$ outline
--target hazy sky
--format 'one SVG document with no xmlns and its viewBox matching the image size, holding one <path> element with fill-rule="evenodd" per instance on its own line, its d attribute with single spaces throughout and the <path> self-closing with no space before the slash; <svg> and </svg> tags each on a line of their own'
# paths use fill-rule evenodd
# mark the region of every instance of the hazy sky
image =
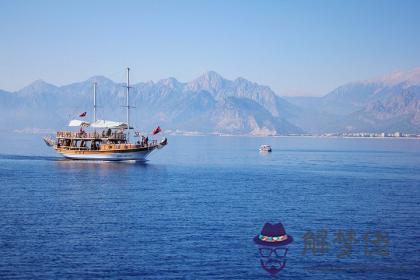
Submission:
<svg viewBox="0 0 420 280">
<path fill-rule="evenodd" d="M 132 80 L 136 82 L 161 79 L 172 76 L 181 81 L 189 81 L 208 70 L 213 70 L 230 79 L 240 76 L 259 83 L 269 85 L 280 95 L 321 95 L 346 82 L 374 77 L 398 70 L 406 70 L 420 66 L 420 1 L 257 1 L 41 1 L 0 0 L 0 89 L 16 90 L 39 78 L 58 85 L 84 80 L 94 75 L 104 75 L 116 81 L 122 81 L 124 66 L 132 67 Z"/>
</svg>

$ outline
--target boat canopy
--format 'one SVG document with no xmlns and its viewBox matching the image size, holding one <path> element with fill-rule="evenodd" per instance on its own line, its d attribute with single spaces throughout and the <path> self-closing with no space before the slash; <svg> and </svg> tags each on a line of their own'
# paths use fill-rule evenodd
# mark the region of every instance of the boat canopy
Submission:
<svg viewBox="0 0 420 280">
<path fill-rule="evenodd" d="M 84 121 L 75 119 L 70 121 L 68 126 L 73 126 L 71 127 L 78 126 L 89 126 L 90 124 L 91 123 Z"/>
<path fill-rule="evenodd" d="M 100 128 L 105 128 L 122 129 L 127 129 L 128 127 L 126 123 L 122 122 L 118 122 L 106 120 L 98 120 L 90 124 L 91 127 Z"/>
</svg>

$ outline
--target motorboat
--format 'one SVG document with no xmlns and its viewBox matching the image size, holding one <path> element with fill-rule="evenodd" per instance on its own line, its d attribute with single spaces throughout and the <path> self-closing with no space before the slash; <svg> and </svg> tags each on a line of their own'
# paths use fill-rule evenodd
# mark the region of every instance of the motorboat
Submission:
<svg viewBox="0 0 420 280">
<path fill-rule="evenodd" d="M 265 145 L 261 145 L 259 149 L 260 152 L 272 152 L 272 149 L 270 145 L 264 144 Z"/>
</svg>

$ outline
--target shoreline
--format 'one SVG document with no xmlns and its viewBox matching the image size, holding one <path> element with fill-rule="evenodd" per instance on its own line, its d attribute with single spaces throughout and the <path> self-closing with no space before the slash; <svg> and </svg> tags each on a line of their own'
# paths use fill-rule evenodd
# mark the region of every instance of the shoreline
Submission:
<svg viewBox="0 0 420 280">
<path fill-rule="evenodd" d="M 183 133 L 178 133 L 166 132 L 161 135 L 173 136 L 196 137 L 207 137 L 211 136 L 218 137 L 250 137 L 261 138 L 265 137 L 282 138 L 324 138 L 339 139 L 339 138 L 346 139 L 344 138 L 353 139 L 411 139 L 420 140 L 420 137 L 406 136 L 354 136 L 327 135 L 262 135 L 240 134 L 234 134 L 212 133 L 201 133 L 195 132 L 187 133 L 189 132 Z M 47 133 L 39 132 L 35 133 L 31 132 L 19 132 L 13 131 L 11 135 L 22 136 L 37 136 L 41 137 L 47 135 L 54 133 Z"/>
<path fill-rule="evenodd" d="M 208 136 L 221 137 L 245 137 L 262 138 L 266 137 L 281 138 L 333 138 L 337 139 L 342 138 L 342 139 L 346 138 L 351 139 L 413 139 L 420 140 L 420 137 L 369 137 L 347 136 L 334 136 L 312 135 L 250 135 L 242 134 L 244 135 L 238 134 L 166 134 L 169 136 L 173 136 L 196 137 L 204 137 Z"/>
<path fill-rule="evenodd" d="M 195 132 L 173 133 L 172 131 L 164 133 L 163 131 L 162 135 L 173 136 L 198 137 L 207 137 L 211 136 L 220 137 L 253 137 L 257 138 L 268 137 L 279 138 L 283 137 L 294 138 L 316 138 L 345 139 L 406 139 L 411 139 L 420 140 L 420 136 L 414 137 L 416 136 L 358 136 L 336 135 L 263 135 L 241 134 L 236 134 L 214 133 L 203 133 Z M 40 132 L 35 133 L 31 132 L 12 131 L 9 135 L 13 135 L 22 137 L 29 136 L 37 136 L 41 137 L 47 135 L 53 134 L 54 133 Z"/>
</svg>

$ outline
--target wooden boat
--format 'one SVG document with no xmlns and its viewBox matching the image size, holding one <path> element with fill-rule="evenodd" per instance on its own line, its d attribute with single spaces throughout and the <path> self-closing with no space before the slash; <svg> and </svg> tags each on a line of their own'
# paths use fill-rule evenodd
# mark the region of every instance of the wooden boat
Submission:
<svg viewBox="0 0 420 280">
<path fill-rule="evenodd" d="M 147 136 L 140 139 L 133 144 L 130 140 L 130 130 L 134 129 L 130 125 L 130 116 L 129 93 L 130 89 L 129 78 L 129 68 L 127 68 L 127 122 L 120 122 L 96 119 L 96 83 L 94 83 L 94 91 L 93 122 L 90 123 L 82 120 L 70 120 L 69 127 L 79 127 L 79 132 L 69 131 L 58 131 L 55 136 L 55 139 L 51 137 L 43 137 L 45 143 L 66 158 L 78 160 L 97 160 L 116 161 L 127 160 L 146 161 L 147 157 L 155 150 L 163 148 L 167 143 L 167 139 L 163 138 L 159 143 L 157 140 L 149 140 Z M 153 135 L 160 132 L 160 126 L 152 132 Z M 86 132 L 85 129 L 93 128 L 93 132 Z"/>
</svg>

